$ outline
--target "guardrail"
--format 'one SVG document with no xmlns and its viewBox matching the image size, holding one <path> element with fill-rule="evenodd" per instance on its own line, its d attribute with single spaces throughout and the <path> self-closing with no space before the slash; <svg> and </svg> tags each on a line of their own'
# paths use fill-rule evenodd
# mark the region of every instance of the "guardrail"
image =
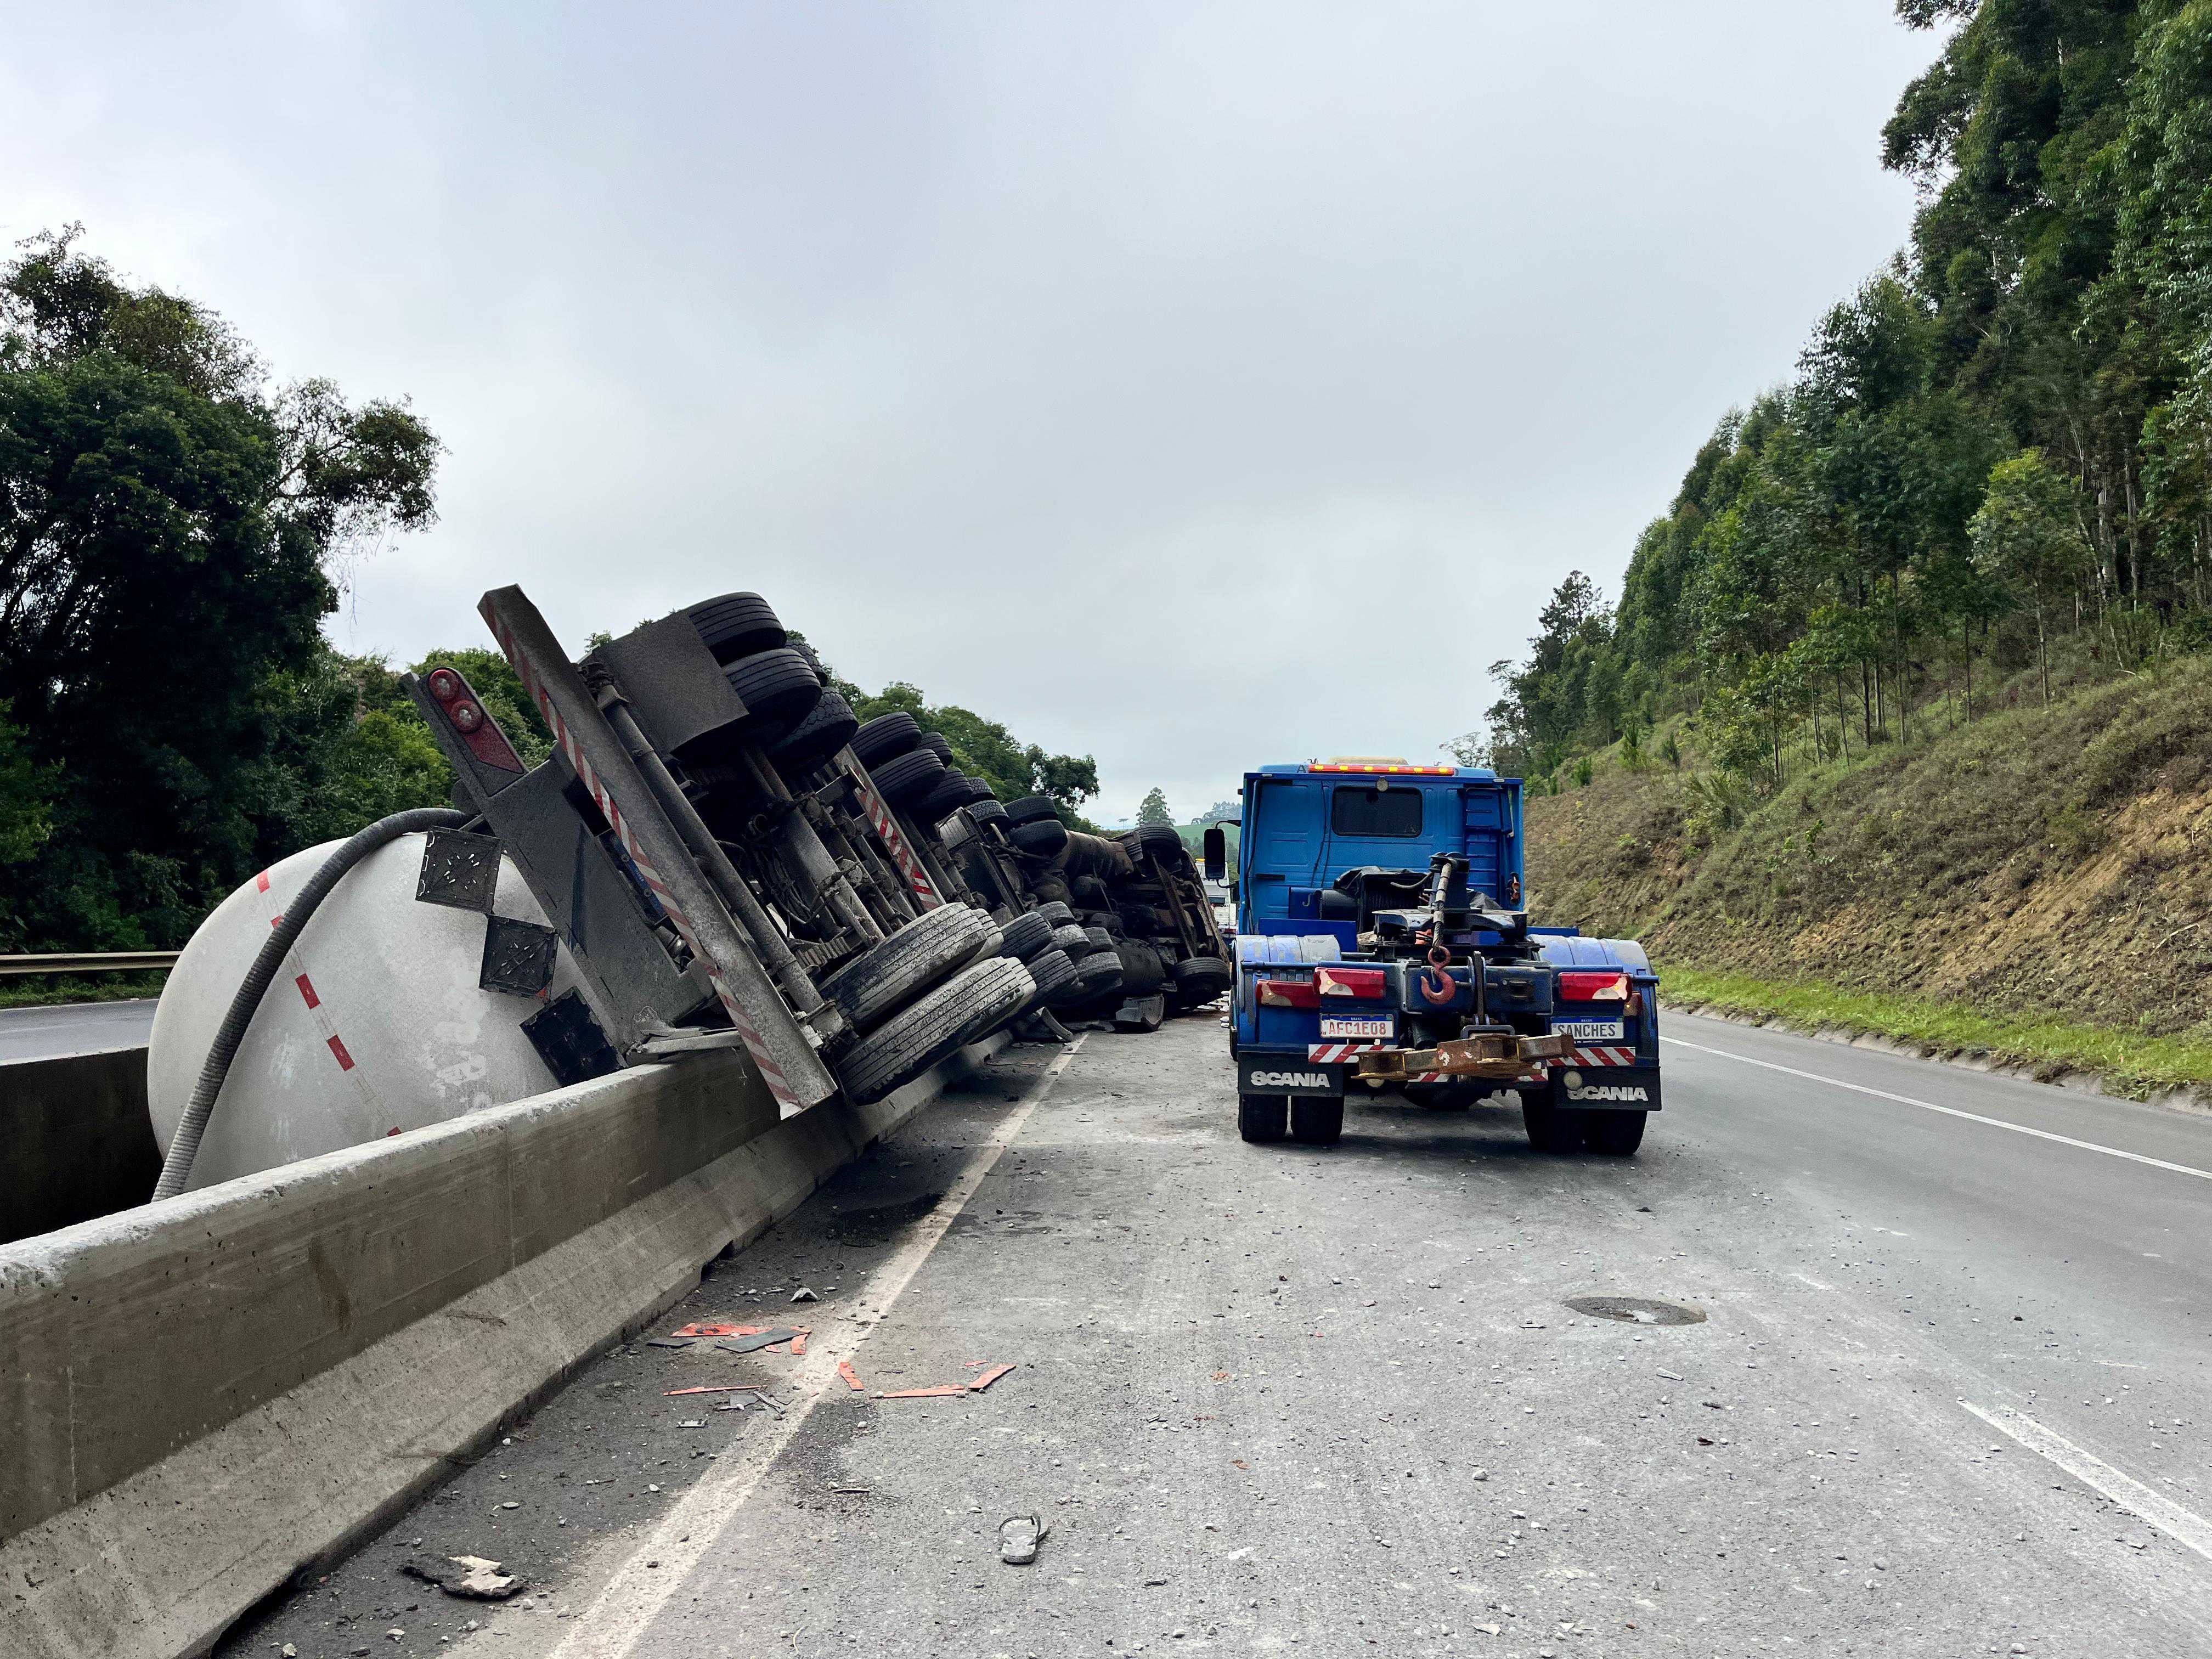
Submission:
<svg viewBox="0 0 2212 1659">
<path fill-rule="evenodd" d="M 0 976 L 50 974 L 83 974 L 146 970 L 173 967 L 181 952 L 174 951 L 69 954 L 64 953 L 0 955 Z"/>
</svg>

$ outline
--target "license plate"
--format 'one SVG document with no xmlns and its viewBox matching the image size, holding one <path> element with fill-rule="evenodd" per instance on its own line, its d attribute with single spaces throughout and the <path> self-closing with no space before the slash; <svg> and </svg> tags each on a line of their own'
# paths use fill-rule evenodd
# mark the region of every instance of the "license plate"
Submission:
<svg viewBox="0 0 2212 1659">
<path fill-rule="evenodd" d="M 1370 1017 L 1322 1017 L 1320 1021 L 1320 1036 L 1326 1038 L 1355 1038 L 1390 1039 L 1395 1036 L 1394 1017 L 1385 1015 Z"/>
<path fill-rule="evenodd" d="M 1553 1021 L 1552 1030 L 1554 1034 L 1565 1036 L 1583 1042 L 1621 1041 L 1625 1036 L 1625 1021 L 1618 1019 L 1558 1019 Z"/>
</svg>

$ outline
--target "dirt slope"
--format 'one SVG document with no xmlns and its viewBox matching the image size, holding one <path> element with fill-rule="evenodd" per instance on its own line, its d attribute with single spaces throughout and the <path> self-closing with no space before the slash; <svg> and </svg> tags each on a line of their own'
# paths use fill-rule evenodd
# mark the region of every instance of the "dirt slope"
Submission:
<svg viewBox="0 0 2212 1659">
<path fill-rule="evenodd" d="M 1575 921 L 1591 932 L 1641 936 L 1661 963 L 1832 982 L 1851 989 L 1917 993 L 2163 1034 L 2212 1034 L 2212 659 L 2197 658 L 2162 673 L 2075 691 L 2046 712 L 2030 700 L 1911 746 L 1802 775 L 1731 828 L 1696 831 L 1701 804 L 1691 774 L 1658 763 L 1628 771 L 1606 756 L 1589 786 L 1528 803 L 1531 905 L 1544 921 Z"/>
</svg>

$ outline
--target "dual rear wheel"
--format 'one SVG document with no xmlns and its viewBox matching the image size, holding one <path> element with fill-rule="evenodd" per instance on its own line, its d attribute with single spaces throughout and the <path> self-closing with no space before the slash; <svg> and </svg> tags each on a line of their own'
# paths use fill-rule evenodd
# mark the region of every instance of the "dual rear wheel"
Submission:
<svg viewBox="0 0 2212 1659">
<path fill-rule="evenodd" d="M 1345 1107 L 1342 1099 L 1247 1094 L 1239 1097 L 1238 1125 L 1241 1138 L 1249 1143 L 1263 1144 L 1289 1139 L 1310 1146 L 1334 1146 L 1340 1139 Z"/>
</svg>

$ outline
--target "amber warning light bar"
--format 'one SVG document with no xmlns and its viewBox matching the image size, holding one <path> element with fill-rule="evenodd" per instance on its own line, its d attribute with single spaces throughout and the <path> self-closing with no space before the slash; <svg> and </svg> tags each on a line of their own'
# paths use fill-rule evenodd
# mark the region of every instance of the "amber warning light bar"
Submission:
<svg viewBox="0 0 2212 1659">
<path fill-rule="evenodd" d="M 1309 773 L 1448 776 L 1455 775 L 1456 768 L 1448 765 L 1414 765 L 1401 761 L 1376 761 L 1338 759 L 1326 762 L 1310 762 L 1308 766 Z"/>
</svg>

